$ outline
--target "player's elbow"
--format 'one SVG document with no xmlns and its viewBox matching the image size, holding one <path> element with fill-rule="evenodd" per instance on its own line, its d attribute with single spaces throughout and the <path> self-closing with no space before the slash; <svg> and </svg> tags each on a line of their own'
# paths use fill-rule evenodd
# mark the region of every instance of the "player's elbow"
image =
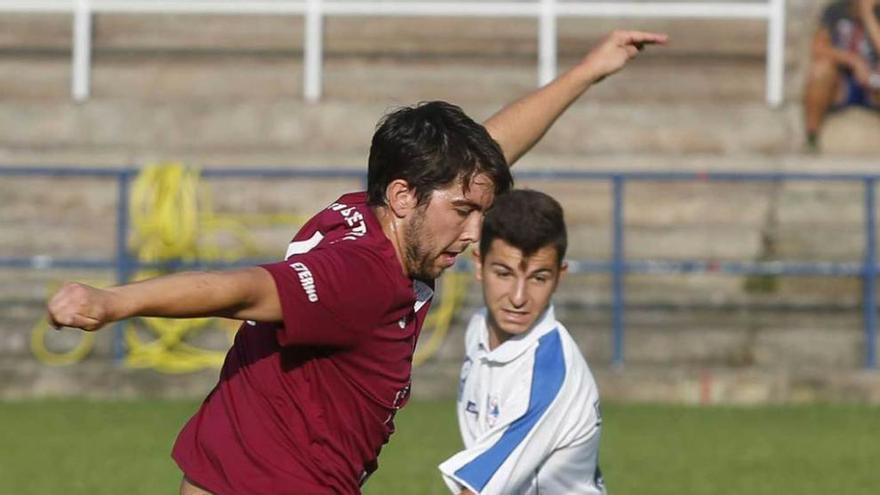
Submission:
<svg viewBox="0 0 880 495">
<path fill-rule="evenodd" d="M 268 271 L 260 267 L 250 267 L 233 273 L 234 275 L 235 296 L 229 309 L 229 316 L 241 320 L 249 320 L 265 322 L 275 322 L 283 320 L 280 300 L 274 280 Z"/>
</svg>

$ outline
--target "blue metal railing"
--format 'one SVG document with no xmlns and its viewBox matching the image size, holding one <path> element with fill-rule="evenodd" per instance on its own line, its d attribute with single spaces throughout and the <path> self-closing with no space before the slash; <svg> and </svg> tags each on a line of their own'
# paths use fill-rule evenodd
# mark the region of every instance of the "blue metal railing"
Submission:
<svg viewBox="0 0 880 495">
<path fill-rule="evenodd" d="M 625 302 L 625 277 L 627 273 L 660 274 L 707 272 L 741 275 L 832 276 L 859 276 L 863 282 L 863 319 L 865 339 L 865 366 L 873 370 L 877 367 L 876 344 L 877 309 L 876 282 L 878 271 L 876 252 L 876 205 L 875 190 L 880 174 L 748 172 L 649 172 L 523 171 L 515 174 L 517 179 L 532 180 L 559 180 L 608 181 L 612 187 L 612 256 L 610 261 L 570 260 L 570 271 L 611 273 L 612 280 L 613 364 L 621 366 L 624 362 Z M 680 261 L 630 260 L 625 259 L 624 211 L 625 185 L 629 182 L 663 182 L 667 181 L 734 182 L 790 182 L 797 181 L 862 183 L 864 190 L 864 249 L 862 262 L 794 262 L 780 261 L 758 262 L 687 260 Z M 131 256 L 128 245 L 129 183 L 139 170 L 135 168 L 78 168 L 67 166 L 39 167 L 20 166 L 16 167 L 0 167 L 0 176 L 61 177 L 95 177 L 113 179 L 117 182 L 116 246 L 114 259 L 54 258 L 45 256 L 23 257 L 0 257 L 0 267 L 27 268 L 82 268 L 115 270 L 117 282 L 123 283 L 139 269 L 148 267 Z M 264 178 L 354 179 L 364 181 L 365 171 L 353 169 L 226 168 L 202 170 L 202 177 L 219 179 L 242 178 Z M 179 268 L 198 267 L 213 268 L 231 266 L 229 262 L 207 263 L 178 264 Z M 118 329 L 114 347 L 117 357 L 123 352 L 121 334 Z M 250 265 L 266 260 L 240 260 L 233 265 Z"/>
</svg>

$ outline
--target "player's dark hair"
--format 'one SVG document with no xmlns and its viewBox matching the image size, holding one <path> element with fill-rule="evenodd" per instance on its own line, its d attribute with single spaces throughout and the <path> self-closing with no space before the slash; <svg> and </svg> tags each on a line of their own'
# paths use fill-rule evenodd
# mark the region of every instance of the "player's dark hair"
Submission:
<svg viewBox="0 0 880 495">
<path fill-rule="evenodd" d="M 414 188 L 419 205 L 423 204 L 434 190 L 446 187 L 460 179 L 466 189 L 473 177 L 479 174 L 486 174 L 493 182 L 496 195 L 508 191 L 514 184 L 508 166 L 500 148 L 484 127 L 470 118 L 457 106 L 441 101 L 433 101 L 397 109 L 382 118 L 373 137 L 370 151 L 367 184 L 368 204 L 372 206 L 384 205 L 387 185 L 396 179 L 403 179 Z"/>
<path fill-rule="evenodd" d="M 532 190 L 518 189 L 499 196 L 487 211 L 483 222 L 480 243 L 480 255 L 484 259 L 494 239 L 500 239 L 521 251 L 527 258 L 543 247 L 553 245 L 558 255 L 557 262 L 561 265 L 567 250 L 567 234 L 562 207 L 556 200 L 544 193 Z"/>
</svg>

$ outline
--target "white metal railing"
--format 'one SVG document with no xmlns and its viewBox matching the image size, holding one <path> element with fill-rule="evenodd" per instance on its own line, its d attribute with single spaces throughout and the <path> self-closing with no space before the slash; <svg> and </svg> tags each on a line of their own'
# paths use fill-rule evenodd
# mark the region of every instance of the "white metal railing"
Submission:
<svg viewBox="0 0 880 495">
<path fill-rule="evenodd" d="M 384 17 L 397 16 L 420 17 L 477 17 L 500 18 L 504 17 L 535 18 L 538 22 L 538 84 L 544 84 L 555 78 L 557 67 L 557 19 L 576 17 L 728 19 L 761 19 L 767 21 L 766 102 L 774 108 L 782 103 L 783 95 L 785 35 L 785 0 L 767 0 L 759 2 L 680 2 L 654 1 L 650 2 L 574 0 L 462 1 L 307 0 L 0 0 L 0 11 L 30 13 L 70 13 L 73 17 L 73 35 L 71 93 L 76 102 L 89 98 L 93 14 L 112 13 L 239 14 L 269 14 L 300 15 L 304 16 L 304 98 L 308 101 L 319 101 L 322 92 L 323 22 L 325 17 L 337 15 Z"/>
</svg>

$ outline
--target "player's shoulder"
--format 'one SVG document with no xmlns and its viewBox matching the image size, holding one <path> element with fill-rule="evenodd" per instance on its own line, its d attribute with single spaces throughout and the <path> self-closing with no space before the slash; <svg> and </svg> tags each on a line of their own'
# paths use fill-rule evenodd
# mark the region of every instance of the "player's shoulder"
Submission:
<svg viewBox="0 0 880 495">
<path fill-rule="evenodd" d="M 329 243 L 340 240 L 357 241 L 362 240 L 368 242 L 384 235 L 378 227 L 378 223 L 375 219 L 374 214 L 366 201 L 366 192 L 345 194 L 314 215 L 302 230 L 319 231 Z"/>
<path fill-rule="evenodd" d="M 596 385 L 592 372 L 586 359 L 578 343 L 572 336 L 566 327 L 561 323 L 557 322 L 555 331 L 558 332 L 560 342 L 561 352 L 565 360 L 566 374 L 571 379 L 567 380 L 569 386 L 583 389 L 584 392 L 589 392 L 596 389 Z"/>
<path fill-rule="evenodd" d="M 404 275 L 392 248 L 385 246 L 372 246 L 368 244 L 337 237 L 333 240 L 327 240 L 319 230 L 314 235 L 301 241 L 294 240 L 289 246 L 285 264 L 295 264 L 304 270 L 308 270 L 309 276 L 329 294 L 333 294 L 333 301 L 345 303 L 339 306 L 370 313 L 380 312 L 389 307 L 396 307 L 411 299 L 410 281 Z"/>
<path fill-rule="evenodd" d="M 364 243 L 342 240 L 316 250 L 316 255 L 323 255 L 335 265 L 334 271 L 348 288 L 365 302 L 369 301 L 380 306 L 392 305 L 411 298 L 412 291 L 406 288 L 412 283 L 404 275 L 394 252 Z"/>
<path fill-rule="evenodd" d="M 300 230 L 291 245 L 302 245 L 301 252 L 311 251 L 320 252 L 325 255 L 334 255 L 339 258 L 339 262 L 354 265 L 362 264 L 364 267 L 391 270 L 396 269 L 399 264 L 392 245 L 382 230 L 372 210 L 366 203 L 366 194 L 361 192 L 345 194 L 318 213 Z"/>
<path fill-rule="evenodd" d="M 583 357 L 578 344 L 572 336 L 570 332 L 565 325 L 557 320 L 554 330 L 559 335 L 560 344 L 563 350 L 567 354 L 574 354 Z"/>
</svg>

